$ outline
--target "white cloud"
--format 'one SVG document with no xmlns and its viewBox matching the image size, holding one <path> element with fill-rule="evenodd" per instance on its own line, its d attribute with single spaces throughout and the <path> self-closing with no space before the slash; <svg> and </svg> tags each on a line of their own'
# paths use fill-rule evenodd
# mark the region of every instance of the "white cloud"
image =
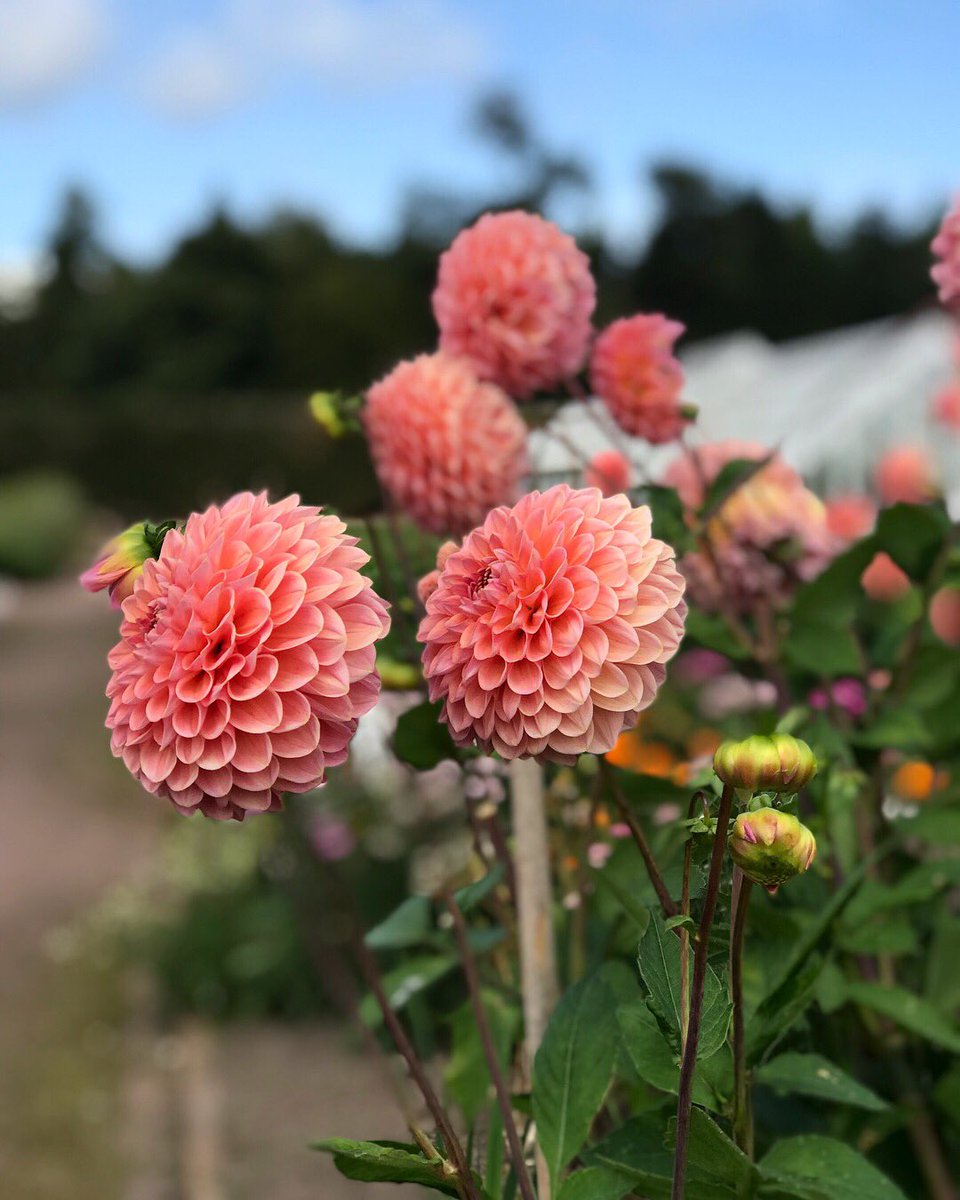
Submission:
<svg viewBox="0 0 960 1200">
<path fill-rule="evenodd" d="M 489 59 L 486 36 L 475 24 L 451 12 L 440 0 L 227 0 L 214 23 L 205 29 L 179 32 L 149 67 L 144 80 L 146 97 L 162 112 L 182 118 L 203 118 L 225 109 L 249 92 L 269 86 L 292 71 L 305 72 L 317 83 L 361 90 L 377 89 L 424 78 L 476 79 Z"/>
<path fill-rule="evenodd" d="M 98 0 L 0 0 L 0 107 L 40 103 L 71 83 L 94 64 L 106 44 L 108 33 L 108 23 L 103 4 Z"/>
</svg>

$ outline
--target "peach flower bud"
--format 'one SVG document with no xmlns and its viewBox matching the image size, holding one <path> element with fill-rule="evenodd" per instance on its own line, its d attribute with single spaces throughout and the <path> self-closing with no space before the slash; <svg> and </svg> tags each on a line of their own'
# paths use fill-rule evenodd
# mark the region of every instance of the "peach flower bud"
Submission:
<svg viewBox="0 0 960 1200">
<path fill-rule="evenodd" d="M 796 793 L 807 785 L 817 772 L 817 761 L 811 749 L 805 742 L 783 733 L 776 733 L 769 735 L 754 735 L 741 741 L 729 740 L 722 743 L 714 754 L 714 770 L 720 780 L 738 789 L 751 792 L 762 791 Z"/>
<path fill-rule="evenodd" d="M 771 895 L 776 893 L 780 885 L 807 870 L 814 860 L 816 852 L 816 843 L 813 833 L 791 814 L 770 807 L 743 813 L 736 818 L 729 841 L 730 855 L 747 878 L 764 887 Z"/>
<path fill-rule="evenodd" d="M 597 488 L 607 497 L 629 490 L 632 484 L 632 467 L 630 461 L 619 451 L 611 449 L 599 452 L 593 456 L 584 468 L 584 485 Z"/>
<path fill-rule="evenodd" d="M 910 591 L 910 579 L 886 552 L 877 553 L 871 562 L 861 575 L 861 584 L 869 598 L 875 601 L 889 603 L 899 600 Z"/>
<path fill-rule="evenodd" d="M 873 529 L 876 518 L 876 505 L 869 497 L 856 494 L 848 494 L 835 497 L 825 502 L 825 515 L 828 530 L 831 534 L 845 542 L 853 542 L 869 534 Z"/>
<path fill-rule="evenodd" d="M 166 522 L 155 526 L 145 522 L 138 522 L 109 541 L 102 549 L 96 561 L 79 577 L 79 581 L 86 590 L 93 592 L 108 589 L 112 608 L 120 608 L 124 600 L 132 594 L 135 582 L 141 575 L 145 561 L 158 555 L 166 533 L 174 527 L 175 522 Z"/>
<path fill-rule="evenodd" d="M 897 503 L 922 504 L 936 498 L 939 492 L 935 469 L 926 451 L 921 447 L 908 445 L 893 448 L 885 453 L 878 463 L 875 472 L 875 482 L 882 501 L 888 505 Z"/>
</svg>

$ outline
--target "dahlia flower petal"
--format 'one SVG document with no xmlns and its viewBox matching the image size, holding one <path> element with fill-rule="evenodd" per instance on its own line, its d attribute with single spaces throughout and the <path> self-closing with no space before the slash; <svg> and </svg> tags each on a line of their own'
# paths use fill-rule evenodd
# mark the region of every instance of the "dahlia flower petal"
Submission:
<svg viewBox="0 0 960 1200">
<path fill-rule="evenodd" d="M 282 790 L 306 791 L 323 783 L 325 767 L 344 758 L 359 716 L 371 709 L 378 693 L 373 644 L 389 627 L 386 606 L 358 571 L 368 560 L 340 521 L 291 497 L 274 504 L 264 495 L 244 493 L 190 518 L 182 532 L 170 531 L 157 558 L 148 561 L 124 605 L 120 640 L 107 657 L 113 673 L 107 687 L 112 750 L 150 792 L 166 798 L 183 813 L 198 811 L 213 819 L 243 819 L 247 812 L 277 811 Z"/>
<path fill-rule="evenodd" d="M 458 745 L 476 744 L 510 758 L 539 756 L 567 762 L 583 751 L 605 752 L 652 700 L 683 634 L 683 585 L 668 547 L 650 537 L 649 514 L 632 509 L 626 498 L 605 501 L 598 490 L 559 486 L 526 496 L 512 509 L 494 509 L 457 551 L 445 553 L 426 599 L 426 613 L 418 633 L 430 699 L 443 702 L 442 715 Z M 659 659 L 656 671 L 645 663 L 648 656 Z"/>
</svg>

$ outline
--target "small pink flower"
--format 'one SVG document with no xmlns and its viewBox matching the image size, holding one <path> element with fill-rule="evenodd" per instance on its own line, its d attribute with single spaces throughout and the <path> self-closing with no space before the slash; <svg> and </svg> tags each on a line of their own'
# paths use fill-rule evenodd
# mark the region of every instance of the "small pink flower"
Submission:
<svg viewBox="0 0 960 1200">
<path fill-rule="evenodd" d="M 610 827 L 609 831 L 612 838 L 619 840 L 628 839 L 631 835 L 631 831 L 629 825 L 624 822 L 614 822 Z"/>
<path fill-rule="evenodd" d="M 584 469 L 584 486 L 597 488 L 606 496 L 628 491 L 632 483 L 632 467 L 630 461 L 620 451 L 610 449 L 596 453 Z"/>
<path fill-rule="evenodd" d="M 886 552 L 878 552 L 861 575 L 861 584 L 869 598 L 878 602 L 889 603 L 898 600 L 908 593 L 911 585 L 909 578 Z"/>
<path fill-rule="evenodd" d="M 590 367 L 591 389 L 605 403 L 615 421 L 628 435 L 642 438 L 654 444 L 660 444 L 677 439 L 692 418 L 692 411 L 681 406 L 680 397 L 684 382 L 683 370 L 673 353 L 673 344 L 684 331 L 683 325 L 660 314 L 639 314 L 632 317 L 616 320 L 598 335 L 593 348 Z"/>
<path fill-rule="evenodd" d="M 144 563 L 156 553 L 148 537 L 148 526 L 143 522 L 138 522 L 109 541 L 101 550 L 96 561 L 79 578 L 79 582 L 87 591 L 95 592 L 109 588 L 111 606 L 119 609 L 122 603 L 132 592 L 136 581 L 142 572 Z M 163 535 L 160 531 L 158 541 L 162 541 Z M 166 527 L 161 525 L 160 530 L 165 531 Z"/>
<path fill-rule="evenodd" d="M 769 459 L 763 467 L 733 490 L 707 520 L 702 536 L 709 541 L 709 550 L 699 548 L 686 554 L 680 563 L 694 599 L 710 612 L 732 603 L 742 612 L 750 612 L 759 604 L 783 605 L 799 584 L 817 576 L 841 546 L 828 527 L 824 505 L 804 484 L 802 478 L 779 456 L 754 443 L 733 440 L 705 445 L 686 452 L 669 466 L 663 481 L 677 490 L 690 522 L 695 525 L 709 487 L 725 465 L 732 461 Z"/>
<path fill-rule="evenodd" d="M 324 815 L 318 817 L 311 825 L 309 831 L 310 842 L 318 859 L 325 862 L 337 862 L 349 857 L 356 847 L 356 840 L 352 830 L 344 820 Z"/>
<path fill-rule="evenodd" d="M 856 541 L 870 533 L 874 527 L 877 512 L 875 503 L 868 496 L 856 494 L 845 494 L 825 501 L 825 513 L 828 530 L 837 538 L 847 543 Z"/>
<path fill-rule="evenodd" d="M 900 502 L 912 504 L 922 504 L 934 498 L 938 493 L 935 470 L 926 451 L 918 446 L 906 445 L 893 448 L 883 455 L 875 469 L 875 484 L 884 504 L 890 505 Z"/>
<path fill-rule="evenodd" d="M 527 469 L 527 428 L 509 397 L 493 383 L 480 383 L 467 361 L 440 352 L 401 363 L 369 389 L 362 415 L 374 464 L 382 485 L 394 502 L 426 530 L 461 534 L 482 520 L 491 507 L 516 500 L 521 479 Z"/>
<path fill-rule="evenodd" d="M 855 718 L 862 716 L 866 712 L 867 706 L 866 692 L 862 682 L 855 678 L 845 678 L 834 681 L 829 688 L 816 688 L 809 694 L 808 701 L 811 708 L 820 711 L 827 711 L 832 704 Z"/>
<path fill-rule="evenodd" d="M 947 213 L 938 232 L 931 245 L 932 252 L 940 261 L 931 269 L 931 275 L 939 290 L 939 298 L 942 304 L 948 305 L 960 299 L 960 197 L 958 197 L 953 206 Z"/>
<path fill-rule="evenodd" d="M 374 645 L 390 628 L 385 605 L 360 571 L 368 559 L 341 521 L 291 497 L 272 504 L 264 494 L 243 493 L 188 519 L 183 532 L 168 532 L 158 558 L 149 560 L 123 608 L 120 640 L 108 656 L 113 673 L 107 687 L 112 750 L 149 791 L 170 800 L 181 812 L 242 821 L 247 813 L 279 809 L 283 792 L 307 792 L 323 782 L 326 768 L 343 763 L 360 716 L 374 706 L 379 689 Z"/>
<path fill-rule="evenodd" d="M 594 869 L 600 870 L 605 866 L 613 851 L 612 844 L 601 842 L 594 842 L 589 845 L 587 849 L 587 856 L 588 864 Z"/>
<path fill-rule="evenodd" d="M 946 386 L 935 396 L 932 407 L 932 413 L 935 420 L 948 428 L 955 430 L 960 430 L 960 378 Z"/>
<path fill-rule="evenodd" d="M 682 636 L 684 617 L 683 586 L 669 546 L 651 536 L 650 509 L 633 507 L 623 494 L 604 499 L 597 489 L 574 490 L 563 484 L 524 496 L 514 508 L 496 508 L 444 563 L 418 633 L 431 700 L 443 702 L 442 716 L 458 745 L 477 744 L 508 759 L 536 756 L 571 764 L 581 752 L 606 753 L 654 698 Z"/>
<path fill-rule="evenodd" d="M 584 364 L 591 332 L 591 317 L 595 304 L 595 285 L 586 255 L 555 224 L 524 211 L 482 215 L 475 225 L 461 232 L 441 257 L 437 285 L 432 298 L 443 351 L 469 358 L 480 378 L 492 381 L 519 400 L 539 390 L 549 389 L 576 374 Z"/>
</svg>

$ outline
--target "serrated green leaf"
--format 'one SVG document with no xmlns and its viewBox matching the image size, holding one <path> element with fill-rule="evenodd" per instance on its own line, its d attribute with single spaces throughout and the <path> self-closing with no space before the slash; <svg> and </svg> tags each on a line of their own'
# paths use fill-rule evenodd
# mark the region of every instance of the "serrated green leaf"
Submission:
<svg viewBox="0 0 960 1200">
<path fill-rule="evenodd" d="M 333 1138 L 312 1143 L 311 1149 L 331 1154 L 337 1170 L 347 1178 L 355 1181 L 376 1182 L 411 1183 L 452 1196 L 458 1196 L 458 1191 L 451 1177 L 445 1174 L 442 1165 L 427 1159 L 416 1146 L 376 1141 L 356 1141 L 340 1138 Z"/>
<path fill-rule="evenodd" d="M 665 1148 L 660 1118 L 640 1117 L 634 1118 L 583 1155 L 588 1164 L 604 1166 L 628 1177 L 633 1183 L 634 1192 L 648 1200 L 670 1200 L 673 1169 L 673 1153 Z M 684 1200 L 735 1200 L 736 1193 L 730 1186 L 717 1180 L 712 1170 L 691 1162 L 688 1169 Z"/>
<path fill-rule="evenodd" d="M 504 868 L 500 862 L 494 864 L 484 877 L 457 890 L 454 894 L 454 898 L 462 913 L 467 914 L 485 899 L 502 881 L 504 877 Z"/>
<path fill-rule="evenodd" d="M 616 999 L 602 969 L 575 985 L 565 993 L 554 1012 L 535 1058 L 533 1077 L 533 1110 L 537 1125 L 539 1141 L 554 1185 L 558 1185 L 563 1169 L 581 1149 L 589 1135 L 590 1127 L 608 1089 L 617 1055 Z"/>
<path fill-rule="evenodd" d="M 868 982 L 857 982 L 848 983 L 847 992 L 849 1000 L 879 1013 L 926 1040 L 960 1055 L 960 1030 L 926 1000 L 901 987 Z"/>
<path fill-rule="evenodd" d="M 782 1093 L 805 1095 L 871 1111 L 883 1111 L 889 1107 L 885 1101 L 827 1059 L 817 1054 L 785 1053 L 760 1066 L 754 1074 L 755 1081 Z"/>
<path fill-rule="evenodd" d="M 411 958 L 385 974 L 382 983 L 392 1010 L 399 1011 L 416 995 L 449 973 L 459 962 L 454 954 L 426 954 Z M 368 993 L 360 1003 L 360 1016 L 373 1029 L 382 1023 L 382 1015 L 374 997 Z"/>
<path fill-rule="evenodd" d="M 675 1095 L 678 1090 L 680 1069 L 678 1052 L 667 1042 L 656 1020 L 645 1003 L 635 1002 L 617 1007 L 617 1017 L 623 1037 L 623 1044 L 639 1077 L 656 1089 Z M 732 1089 L 732 1058 L 726 1046 L 708 1059 L 698 1059 L 693 1088 L 693 1102 L 718 1112 Z"/>
<path fill-rule="evenodd" d="M 912 505 L 899 503 L 882 510 L 879 515 L 874 537 L 878 549 L 886 552 L 912 579 L 920 581 L 925 579 L 950 532 L 950 518 L 940 505 Z"/>
<path fill-rule="evenodd" d="M 425 897 L 410 895 L 394 911 L 366 934 L 365 941 L 372 950 L 408 948 L 428 940 L 434 932 L 431 902 Z"/>
<path fill-rule="evenodd" d="M 574 1173 L 564 1180 L 556 1200 L 620 1200 L 634 1189 L 631 1180 L 620 1173 L 603 1167 L 588 1167 Z"/>
<path fill-rule="evenodd" d="M 785 1194 L 808 1200 L 907 1200 L 901 1190 L 859 1153 L 845 1143 L 816 1134 L 785 1139 L 776 1143 L 760 1163 L 761 1197 L 784 1194 L 782 1189 L 790 1188 Z"/>
<path fill-rule="evenodd" d="M 756 1168 L 750 1160 L 703 1110 L 695 1107 L 691 1109 L 689 1130 L 688 1163 L 690 1168 L 707 1173 L 713 1181 L 731 1186 L 738 1195 L 749 1195 L 753 1183 L 757 1177 Z M 675 1139 L 675 1120 L 671 1120 L 667 1144 L 672 1144 Z"/>
<path fill-rule="evenodd" d="M 678 1046 L 681 1027 L 681 949 L 679 936 L 667 931 L 659 911 L 651 910 L 650 923 L 639 945 L 638 964 L 641 976 L 649 994 L 649 1003 L 656 1016 L 674 1036 Z M 698 1058 L 709 1058 L 726 1042 L 732 1010 L 726 988 L 708 966 L 704 989 Z M 691 981 L 693 952 L 691 948 L 689 955 Z"/>
<path fill-rule="evenodd" d="M 793 624 L 783 645 L 784 654 L 790 663 L 797 668 L 820 677 L 829 678 L 857 674 L 863 669 L 862 653 L 850 626 L 838 624 L 833 620 L 833 614 L 820 615 L 815 619 L 806 619 Z"/>
</svg>

